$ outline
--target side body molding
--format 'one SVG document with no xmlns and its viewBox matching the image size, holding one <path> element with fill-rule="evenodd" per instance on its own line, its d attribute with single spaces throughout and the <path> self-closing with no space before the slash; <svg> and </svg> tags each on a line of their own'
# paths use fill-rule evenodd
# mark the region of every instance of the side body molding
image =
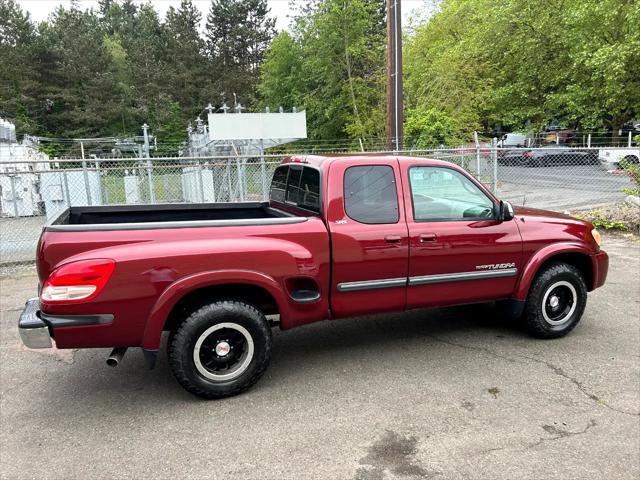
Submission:
<svg viewBox="0 0 640 480">
<path fill-rule="evenodd" d="M 526 300 L 531 284 L 535 276 L 543 263 L 555 255 L 566 253 L 576 253 L 583 254 L 588 257 L 593 253 L 586 245 L 575 242 L 563 242 L 548 245 L 535 252 L 523 269 L 518 283 L 515 290 L 513 298 L 520 300 Z"/>
<path fill-rule="evenodd" d="M 282 321 L 287 321 L 288 310 L 286 296 L 281 287 L 273 278 L 264 274 L 247 270 L 218 270 L 202 272 L 184 277 L 176 281 L 167 287 L 158 298 L 147 320 L 141 347 L 146 350 L 156 351 L 159 349 L 161 337 L 167 317 L 177 302 L 187 294 L 200 288 L 233 283 L 253 285 L 264 289 L 272 295 L 278 306 Z"/>
</svg>

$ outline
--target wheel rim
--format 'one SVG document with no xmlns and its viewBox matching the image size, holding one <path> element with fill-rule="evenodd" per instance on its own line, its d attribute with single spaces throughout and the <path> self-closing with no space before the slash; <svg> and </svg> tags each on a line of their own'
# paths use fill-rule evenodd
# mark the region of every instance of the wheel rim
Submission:
<svg viewBox="0 0 640 480">
<path fill-rule="evenodd" d="M 575 288 L 570 282 L 564 281 L 558 281 L 551 285 L 547 290 L 543 298 L 542 305 L 542 313 L 544 318 L 547 323 L 553 326 L 558 326 L 567 322 L 571 317 L 577 306 L 577 292 Z"/>
<path fill-rule="evenodd" d="M 193 360 L 198 372 L 206 378 L 216 381 L 228 381 L 236 378 L 246 371 L 253 357 L 254 351 L 254 343 L 250 334 L 244 327 L 235 323 L 225 322 L 210 327 L 203 332 L 196 342 L 193 352 Z"/>
</svg>

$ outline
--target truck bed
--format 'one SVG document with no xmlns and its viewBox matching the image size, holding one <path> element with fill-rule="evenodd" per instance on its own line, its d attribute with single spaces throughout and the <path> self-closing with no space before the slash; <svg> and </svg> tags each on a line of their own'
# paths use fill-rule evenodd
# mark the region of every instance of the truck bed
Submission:
<svg viewBox="0 0 640 480">
<path fill-rule="evenodd" d="M 44 227 L 46 231 L 73 231 L 139 229 L 174 228 L 200 226 L 229 226 L 294 223 L 306 220 L 302 217 L 297 217 L 278 209 L 270 207 L 269 203 L 252 202 L 248 203 L 173 204 L 137 205 L 70 207 Z"/>
</svg>

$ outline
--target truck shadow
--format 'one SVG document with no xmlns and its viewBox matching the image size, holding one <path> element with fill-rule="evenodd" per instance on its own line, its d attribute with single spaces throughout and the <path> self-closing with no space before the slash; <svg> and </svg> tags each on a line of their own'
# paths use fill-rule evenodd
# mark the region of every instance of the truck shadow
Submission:
<svg viewBox="0 0 640 480">
<path fill-rule="evenodd" d="M 383 359 L 385 349 L 393 350 L 406 347 L 408 343 L 414 344 L 421 343 L 427 350 L 429 345 L 441 341 L 450 342 L 463 341 L 483 344 L 484 340 L 506 337 L 527 338 L 516 320 L 503 318 L 491 303 L 470 305 L 359 317 L 321 322 L 286 331 L 274 330 L 274 342 L 271 372 L 278 370 L 278 375 L 285 372 L 280 372 L 303 364 L 310 365 L 316 363 L 323 366 L 327 357 L 337 357 L 351 354 L 355 351 L 366 352 L 374 349 L 380 352 Z"/>
<path fill-rule="evenodd" d="M 329 371 L 340 369 L 349 364 L 379 362 L 380 369 L 396 369 L 402 366 L 402 359 L 397 355 L 410 348 L 413 356 L 433 356 L 434 347 L 442 342 L 486 344 L 499 338 L 521 338 L 526 335 L 519 330 L 516 322 L 502 319 L 491 305 L 480 304 L 467 306 L 405 312 L 321 322 L 286 331 L 273 330 L 274 338 L 272 362 L 264 378 L 246 394 L 224 401 L 230 405 L 250 397 L 254 400 L 264 395 L 267 402 L 270 392 L 284 389 L 299 390 L 310 376 L 317 379 Z M 165 335 L 156 368 L 148 372 L 140 349 L 129 349 L 122 363 L 116 368 L 109 368 L 104 363 L 109 350 L 81 350 L 76 352 L 75 365 L 48 378 L 51 394 L 67 401 L 64 405 L 59 405 L 61 418 L 74 414 L 74 405 L 112 406 L 119 404 L 131 406 L 139 401 L 147 407 L 165 409 L 169 405 L 179 403 L 197 403 L 203 401 L 184 391 L 173 378 L 166 359 L 166 339 Z M 439 350 L 435 354 L 443 361 L 458 353 L 452 346 L 450 355 Z"/>
</svg>

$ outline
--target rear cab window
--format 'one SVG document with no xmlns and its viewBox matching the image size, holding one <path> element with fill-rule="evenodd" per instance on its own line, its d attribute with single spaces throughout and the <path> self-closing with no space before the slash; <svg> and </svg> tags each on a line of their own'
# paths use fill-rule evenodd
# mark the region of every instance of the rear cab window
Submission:
<svg viewBox="0 0 640 480">
<path fill-rule="evenodd" d="M 270 200 L 279 203 L 304 210 L 316 214 L 320 214 L 321 203 L 320 198 L 320 173 L 317 169 L 307 166 L 295 164 L 288 164 L 278 167 L 275 171 L 272 180 L 270 192 Z"/>
</svg>

